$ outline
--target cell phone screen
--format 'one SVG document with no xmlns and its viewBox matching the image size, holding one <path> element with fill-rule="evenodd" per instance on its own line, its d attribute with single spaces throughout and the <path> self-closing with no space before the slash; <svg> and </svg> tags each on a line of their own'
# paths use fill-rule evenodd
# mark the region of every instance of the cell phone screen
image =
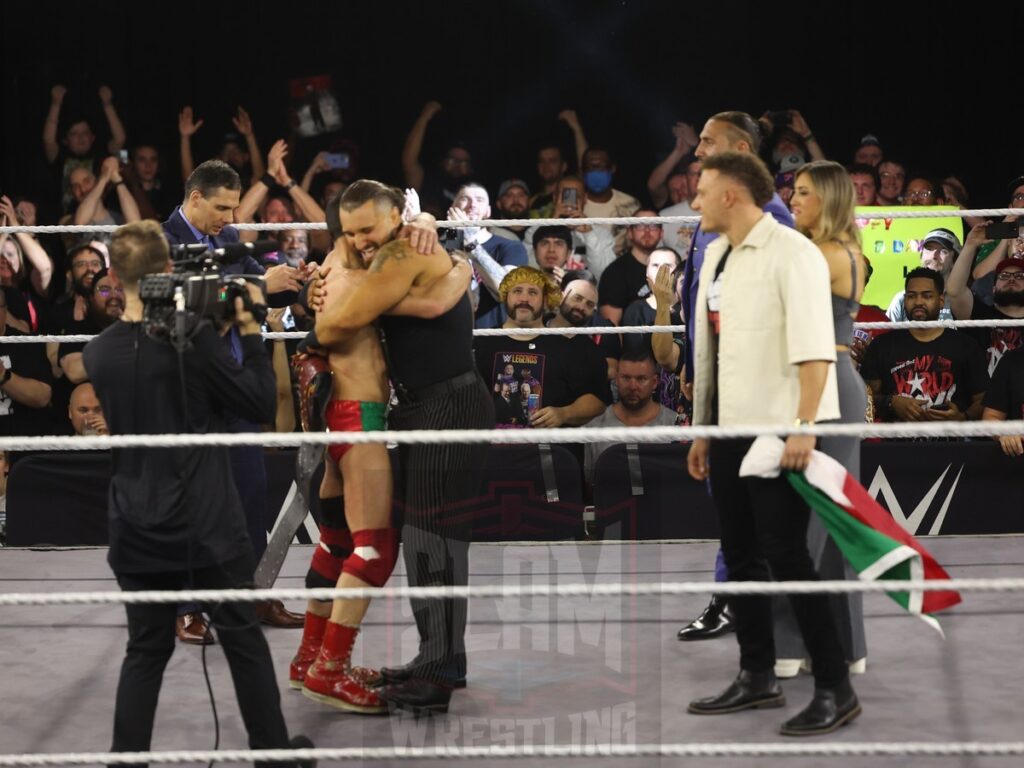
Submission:
<svg viewBox="0 0 1024 768">
<path fill-rule="evenodd" d="M 326 160 L 329 168 L 339 170 L 349 169 L 350 163 L 350 155 L 347 153 L 328 153 L 326 156 Z"/>
<path fill-rule="evenodd" d="M 1013 239 L 1018 237 L 1019 233 L 1019 226 L 1017 222 L 993 222 L 986 225 L 985 230 L 986 238 L 992 240 Z"/>
<path fill-rule="evenodd" d="M 561 203 L 564 205 L 574 207 L 578 207 L 578 191 L 573 188 L 567 188 L 562 190 L 561 199 Z"/>
</svg>

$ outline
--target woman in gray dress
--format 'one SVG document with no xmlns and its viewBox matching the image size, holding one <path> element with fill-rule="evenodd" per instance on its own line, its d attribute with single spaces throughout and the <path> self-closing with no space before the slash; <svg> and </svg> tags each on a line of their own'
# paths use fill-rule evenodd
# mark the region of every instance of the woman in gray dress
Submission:
<svg viewBox="0 0 1024 768">
<path fill-rule="evenodd" d="M 852 181 L 842 165 L 831 161 L 815 161 L 798 168 L 795 177 L 795 189 L 790 204 L 797 228 L 819 247 L 829 267 L 837 352 L 836 371 L 842 423 L 864 422 L 867 400 L 865 385 L 851 361 L 849 348 L 854 322 L 865 281 L 866 265 L 862 254 L 860 233 L 854 219 L 855 195 Z M 862 594 L 832 595 L 831 601 L 847 660 L 851 666 L 851 672 L 860 673 L 867 667 Z M 802 668 L 808 669 L 807 654 L 787 599 L 773 600 L 775 618 L 776 674 L 780 677 L 794 677 Z M 822 579 L 857 578 L 816 515 L 812 514 L 808 528 L 808 548 Z M 819 440 L 818 448 L 842 464 L 854 478 L 860 478 L 860 438 L 830 437 Z"/>
</svg>

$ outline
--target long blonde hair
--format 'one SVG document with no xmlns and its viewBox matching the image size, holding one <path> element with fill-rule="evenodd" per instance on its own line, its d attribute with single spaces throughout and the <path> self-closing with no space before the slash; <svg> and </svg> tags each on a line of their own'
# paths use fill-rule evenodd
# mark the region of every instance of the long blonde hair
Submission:
<svg viewBox="0 0 1024 768">
<path fill-rule="evenodd" d="M 830 241 L 851 242 L 861 249 L 861 232 L 855 221 L 855 212 L 856 196 L 852 181 L 846 169 L 839 163 L 827 160 L 817 160 L 805 164 L 796 171 L 794 179 L 798 180 L 801 175 L 808 175 L 821 202 L 821 211 L 814 236 L 811 232 L 803 233 L 818 243 Z"/>
</svg>

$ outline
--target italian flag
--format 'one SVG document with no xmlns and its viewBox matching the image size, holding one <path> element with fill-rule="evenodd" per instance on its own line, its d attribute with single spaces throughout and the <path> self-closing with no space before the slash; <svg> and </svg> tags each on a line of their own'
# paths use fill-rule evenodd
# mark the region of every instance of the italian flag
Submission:
<svg viewBox="0 0 1024 768">
<path fill-rule="evenodd" d="M 808 468 L 804 473 L 785 471 L 786 479 L 819 517 L 831 537 L 862 580 L 949 580 L 949 575 L 917 540 L 898 524 L 836 460 L 815 450 Z M 962 602 L 959 593 L 952 591 L 895 591 L 886 593 L 912 614 L 917 615 L 942 634 L 942 630 L 932 614 Z M 761 437 L 756 439 L 741 465 L 740 476 L 778 477 L 784 444 L 779 437 Z"/>
</svg>

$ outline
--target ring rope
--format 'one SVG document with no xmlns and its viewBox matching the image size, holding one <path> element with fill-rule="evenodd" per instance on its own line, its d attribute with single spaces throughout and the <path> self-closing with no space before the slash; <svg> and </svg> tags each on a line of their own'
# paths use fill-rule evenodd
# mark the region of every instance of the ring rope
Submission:
<svg viewBox="0 0 1024 768">
<path fill-rule="evenodd" d="M 833 594 L 950 591 L 999 593 L 1024 591 L 1024 578 L 966 578 L 958 579 L 879 580 L 875 581 L 844 580 L 743 582 L 675 582 L 530 584 L 522 585 L 507 584 L 421 587 L 400 586 L 392 587 L 232 589 L 202 590 L 101 591 L 37 593 L 0 593 L 0 606 L 26 606 L 108 604 L 147 604 L 205 602 L 257 602 L 270 599 L 330 601 L 336 599 L 503 599 L 525 597 L 663 597 L 706 594 L 735 595 Z"/>
<path fill-rule="evenodd" d="M 0 451 L 63 451 L 106 450 L 116 448 L 161 448 L 260 445 L 266 447 L 287 448 L 311 445 L 385 443 L 406 444 L 481 443 L 506 444 L 649 443 L 690 441 L 696 439 L 731 439 L 798 434 L 820 437 L 868 437 L 891 438 L 922 437 L 990 437 L 1024 435 L 1024 420 L 948 423 L 825 423 L 799 427 L 783 425 L 600 427 L 469 430 L 389 430 L 366 432 L 265 433 L 145 434 L 78 436 L 26 436 L 0 437 Z"/>
<path fill-rule="evenodd" d="M 322 748 L 264 750 L 166 751 L 103 753 L 49 753 L 0 755 L 0 766 L 52 766 L 63 765 L 169 763 L 224 763 L 261 762 L 312 759 L 324 761 L 373 760 L 515 758 L 544 757 L 553 758 L 604 757 L 762 757 L 781 756 L 802 757 L 817 756 L 840 757 L 915 756 L 980 756 L 1003 757 L 1024 755 L 1024 742 L 848 742 L 797 744 L 764 742 L 755 743 L 597 744 L 507 745 L 475 746 Z"/>
<path fill-rule="evenodd" d="M 634 325 L 630 326 L 507 328 L 474 329 L 473 336 L 558 336 L 624 334 L 683 333 L 687 330 L 684 324 L 669 325 Z M 882 329 L 896 330 L 909 329 L 944 328 L 954 329 L 991 327 L 998 328 L 1024 326 L 1024 318 L 1014 319 L 961 320 L 870 322 L 854 323 L 854 328 L 867 330 Z M 0 336 L 0 344 L 59 343 L 85 343 L 93 339 L 95 335 L 72 334 L 68 335 L 46 335 Z M 306 338 L 309 333 L 300 331 L 262 333 L 266 340 L 289 340 Z"/>
<path fill-rule="evenodd" d="M 474 221 L 460 220 L 442 220 L 437 222 L 438 227 L 453 228 L 504 226 L 547 226 L 568 224 L 572 226 L 589 225 L 617 225 L 683 223 L 695 223 L 700 221 L 700 216 L 665 216 L 643 217 L 623 217 L 547 218 L 525 219 L 490 219 Z M 942 210 L 894 210 L 865 213 L 856 216 L 857 219 L 867 220 L 878 219 L 906 219 L 921 218 L 1022 216 L 1021 209 L 1005 208 Z M 115 232 L 120 225 L 87 225 L 62 225 L 6 226 L 0 227 L 0 234 L 29 233 L 41 234 Z M 326 230 L 326 222 L 289 222 L 285 223 L 240 223 L 231 225 L 238 231 L 277 231 L 302 229 L 309 230 Z"/>
</svg>

